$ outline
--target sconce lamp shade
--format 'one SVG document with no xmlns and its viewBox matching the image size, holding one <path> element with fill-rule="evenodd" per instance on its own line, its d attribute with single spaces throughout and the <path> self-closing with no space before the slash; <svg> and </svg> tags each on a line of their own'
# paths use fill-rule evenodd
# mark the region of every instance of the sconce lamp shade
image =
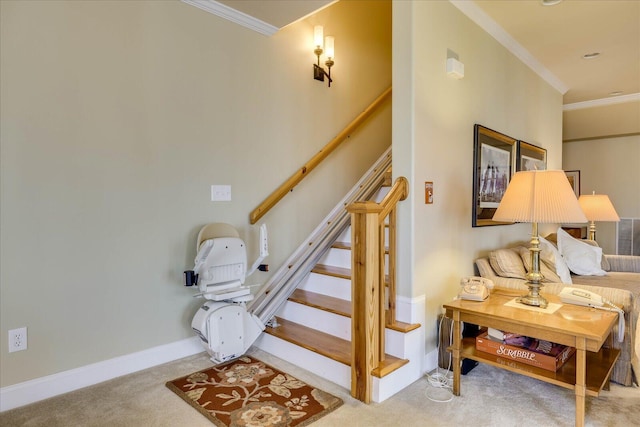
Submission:
<svg viewBox="0 0 640 427">
<path fill-rule="evenodd" d="M 535 170 L 516 172 L 511 180 L 503 197 L 493 217 L 494 221 L 534 223 L 583 223 L 587 220 L 566 177 L 565 171 L 559 170 Z"/>
<path fill-rule="evenodd" d="M 581 195 L 579 199 L 579 203 L 586 216 L 589 221 L 605 221 L 618 222 L 620 219 L 611 202 L 607 195 L 599 194 L 594 194 L 590 195 Z"/>
<path fill-rule="evenodd" d="M 332 36 L 327 36 L 325 39 L 325 49 L 327 58 L 332 59 L 334 59 L 335 52 L 334 45 L 334 37 Z"/>
<path fill-rule="evenodd" d="M 314 26 L 314 47 L 318 47 L 322 48 L 323 46 L 323 26 L 319 25 L 315 25 L 317 26 Z"/>
</svg>

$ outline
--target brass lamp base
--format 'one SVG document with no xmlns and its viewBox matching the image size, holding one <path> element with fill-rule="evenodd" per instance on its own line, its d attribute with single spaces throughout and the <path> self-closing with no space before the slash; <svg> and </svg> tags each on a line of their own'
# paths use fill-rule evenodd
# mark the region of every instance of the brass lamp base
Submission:
<svg viewBox="0 0 640 427">
<path fill-rule="evenodd" d="M 523 304 L 542 308 L 546 308 L 548 305 L 548 301 L 539 294 L 534 295 L 531 288 L 529 294 L 519 297 L 518 297 L 516 301 Z"/>
<path fill-rule="evenodd" d="M 540 290 L 544 284 L 541 283 L 544 278 L 540 271 L 540 251 L 538 233 L 538 225 L 534 222 L 532 225 L 532 234 L 530 252 L 532 269 L 526 276 L 527 280 L 526 285 L 529 289 L 529 294 L 517 298 L 517 302 L 527 305 L 545 308 L 548 306 L 548 301 L 540 295 Z"/>
</svg>

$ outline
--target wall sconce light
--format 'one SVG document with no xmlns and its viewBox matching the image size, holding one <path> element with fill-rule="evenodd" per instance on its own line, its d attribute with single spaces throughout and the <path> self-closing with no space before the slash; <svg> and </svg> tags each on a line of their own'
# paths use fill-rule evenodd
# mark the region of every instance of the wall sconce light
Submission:
<svg viewBox="0 0 640 427">
<path fill-rule="evenodd" d="M 315 45 L 314 53 L 317 57 L 317 62 L 314 66 L 314 79 L 321 81 L 324 81 L 325 75 L 328 79 L 328 87 L 331 87 L 332 79 L 330 73 L 331 68 L 334 64 L 334 56 L 335 52 L 334 45 L 334 37 L 332 36 L 323 37 L 323 27 L 319 25 L 314 27 L 314 47 Z M 324 68 L 320 66 L 320 57 L 323 53 L 325 52 L 326 59 L 325 64 L 328 69 L 328 73 Z"/>
</svg>

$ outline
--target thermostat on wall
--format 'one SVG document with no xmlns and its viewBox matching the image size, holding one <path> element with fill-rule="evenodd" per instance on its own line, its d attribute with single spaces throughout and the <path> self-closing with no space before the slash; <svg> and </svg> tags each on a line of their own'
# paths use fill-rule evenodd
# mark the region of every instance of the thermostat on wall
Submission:
<svg viewBox="0 0 640 427">
<path fill-rule="evenodd" d="M 464 76 L 464 64 L 456 59 L 454 58 L 448 58 L 446 62 L 446 69 L 447 75 L 457 79 L 462 79 Z"/>
</svg>

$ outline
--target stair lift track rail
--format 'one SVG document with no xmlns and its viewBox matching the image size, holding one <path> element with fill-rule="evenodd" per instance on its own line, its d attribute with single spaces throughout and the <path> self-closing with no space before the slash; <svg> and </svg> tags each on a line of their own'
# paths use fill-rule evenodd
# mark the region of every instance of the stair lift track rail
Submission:
<svg viewBox="0 0 640 427">
<path fill-rule="evenodd" d="M 371 199 L 375 193 L 382 185 L 386 171 L 391 167 L 392 159 L 390 146 L 349 192 L 332 210 L 308 237 L 261 288 L 256 295 L 254 300 L 248 304 L 248 311 L 258 317 L 264 325 L 271 320 L 279 309 L 287 300 L 337 238 L 350 225 L 350 216 L 345 207 L 355 201 Z"/>
</svg>

